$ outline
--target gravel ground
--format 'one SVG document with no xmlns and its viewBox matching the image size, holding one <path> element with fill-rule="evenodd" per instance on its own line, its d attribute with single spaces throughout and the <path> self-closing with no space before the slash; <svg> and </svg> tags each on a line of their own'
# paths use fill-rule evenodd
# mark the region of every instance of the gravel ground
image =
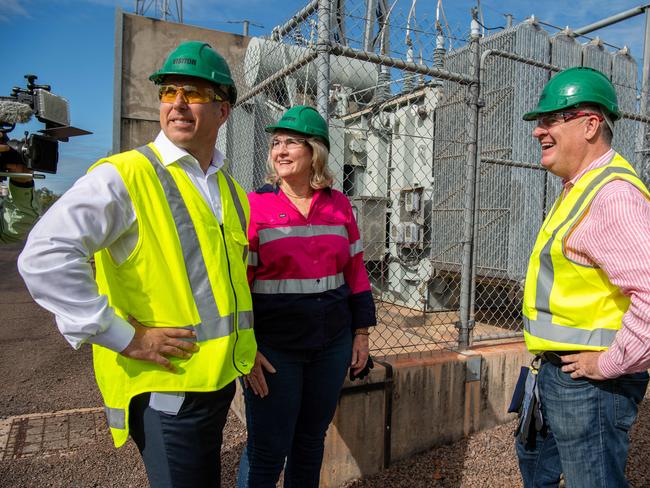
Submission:
<svg viewBox="0 0 650 488">
<path fill-rule="evenodd" d="M 0 343 L 3 352 L 0 356 L 0 376 L 3 380 L 0 398 L 0 420 L 13 416 L 101 406 L 101 400 L 93 381 L 90 348 L 75 351 L 64 341 L 56 329 L 52 317 L 35 305 L 27 293 L 15 270 L 15 259 L 19 248 L 0 247 Z M 445 487 L 521 487 L 513 446 L 513 422 L 474 435 L 448 446 L 443 446 L 394 464 L 389 469 L 368 478 L 347 483 L 347 488 L 404 487 L 414 488 Z M 0 460 L 0 487 L 147 487 L 146 474 L 135 445 L 131 441 L 119 451 L 113 448 L 109 433 L 106 429 L 90 444 L 46 457 Z M 632 488 L 650 487 L 650 464 L 646 461 L 650 450 L 650 401 L 646 398 L 633 431 L 628 474 Z M 222 457 L 223 488 L 234 487 L 239 459 L 246 439 L 245 426 L 231 413 L 225 429 Z"/>
</svg>

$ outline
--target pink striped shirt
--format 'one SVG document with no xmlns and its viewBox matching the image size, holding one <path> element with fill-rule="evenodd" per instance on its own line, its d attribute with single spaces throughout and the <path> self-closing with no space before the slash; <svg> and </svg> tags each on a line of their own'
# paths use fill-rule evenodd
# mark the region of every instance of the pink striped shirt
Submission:
<svg viewBox="0 0 650 488">
<path fill-rule="evenodd" d="M 624 294 L 630 297 L 630 305 L 622 320 L 622 326 L 608 350 L 601 354 L 598 364 L 601 372 L 605 377 L 613 378 L 630 373 L 647 370 L 650 366 L 650 203 L 636 187 L 624 180 L 614 180 L 603 187 L 594 198 L 588 211 L 578 225 L 566 238 L 565 247 L 567 257 L 581 264 L 598 266 L 606 273 L 611 283 L 620 288 Z M 568 193 L 579 179 L 588 171 L 606 165 L 616 153 L 611 149 L 572 179 L 564 183 L 564 194 Z"/>
</svg>

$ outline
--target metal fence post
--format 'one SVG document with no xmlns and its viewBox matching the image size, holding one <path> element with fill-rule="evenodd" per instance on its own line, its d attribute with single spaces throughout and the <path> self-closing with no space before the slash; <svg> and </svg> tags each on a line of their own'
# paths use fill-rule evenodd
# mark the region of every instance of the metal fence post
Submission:
<svg viewBox="0 0 650 488">
<path fill-rule="evenodd" d="M 650 18 L 650 8 L 645 8 L 645 15 L 644 46 L 642 72 L 640 111 L 641 115 L 647 116 L 650 115 Z M 638 148 L 640 160 L 638 164 L 641 169 L 641 177 L 647 185 L 650 181 L 650 151 L 647 149 L 650 144 L 650 134 L 648 125 L 640 124 L 640 131 Z"/>
<path fill-rule="evenodd" d="M 475 242 L 474 228 L 477 168 L 478 162 L 478 141 L 480 98 L 480 54 L 479 43 L 480 33 L 478 23 L 473 19 L 471 24 L 470 55 L 472 66 L 472 75 L 475 81 L 468 86 L 468 104 L 470 108 L 470 117 L 468 118 L 467 131 L 468 140 L 467 149 L 466 178 L 464 218 L 463 247 L 460 299 L 458 345 L 460 349 L 468 348 L 471 344 L 471 333 L 474 326 L 473 316 L 470 321 L 470 307 L 472 300 L 472 261 Z"/>
<path fill-rule="evenodd" d="M 318 37 L 316 49 L 318 54 L 316 59 L 317 73 L 317 110 L 326 121 L 329 121 L 328 114 L 328 106 L 330 78 L 330 21 L 331 0 L 318 0 Z"/>
</svg>

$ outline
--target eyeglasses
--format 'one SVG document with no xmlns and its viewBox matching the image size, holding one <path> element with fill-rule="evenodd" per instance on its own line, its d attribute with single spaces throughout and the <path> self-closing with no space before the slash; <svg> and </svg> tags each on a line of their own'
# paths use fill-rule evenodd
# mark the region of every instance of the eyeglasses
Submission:
<svg viewBox="0 0 650 488">
<path fill-rule="evenodd" d="M 591 116 L 596 116 L 601 123 L 605 118 L 600 114 L 592 112 L 580 111 L 571 111 L 569 112 L 555 112 L 543 115 L 537 118 L 537 126 L 546 128 L 555 126 L 563 122 L 566 123 L 572 120 L 579 118 Z"/>
<path fill-rule="evenodd" d="M 288 137 L 283 139 L 273 138 L 270 142 L 271 148 L 277 150 L 283 145 L 289 150 L 297 148 L 306 144 L 308 139 L 302 138 L 296 138 Z"/>
<path fill-rule="evenodd" d="M 179 92 L 185 103 L 192 104 L 201 104 L 210 103 L 214 101 L 223 102 L 224 98 L 218 94 L 211 87 L 197 87 L 190 85 L 179 86 L 173 85 L 161 85 L 159 89 L 159 98 L 162 103 L 175 103 Z"/>
</svg>

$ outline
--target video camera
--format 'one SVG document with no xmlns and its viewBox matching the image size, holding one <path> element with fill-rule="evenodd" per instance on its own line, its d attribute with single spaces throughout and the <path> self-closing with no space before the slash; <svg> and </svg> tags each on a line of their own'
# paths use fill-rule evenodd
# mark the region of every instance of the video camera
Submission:
<svg viewBox="0 0 650 488">
<path fill-rule="evenodd" d="M 66 99 L 52 93 L 50 85 L 40 85 L 34 84 L 38 76 L 29 74 L 25 76 L 27 83 L 26 88 L 14 87 L 9 97 L 0 96 L 0 144 L 9 145 L 10 151 L 0 152 L 0 177 L 15 175 L 15 173 L 7 173 L 7 164 L 21 164 L 34 171 L 56 174 L 58 162 L 58 142 L 68 142 L 69 137 L 91 134 L 91 132 L 70 126 L 69 105 Z M 45 129 L 38 130 L 39 134 L 30 134 L 26 131 L 23 139 L 9 139 L 7 134 L 13 130 L 18 123 L 27 123 L 34 114 L 39 122 L 45 123 Z"/>
</svg>

